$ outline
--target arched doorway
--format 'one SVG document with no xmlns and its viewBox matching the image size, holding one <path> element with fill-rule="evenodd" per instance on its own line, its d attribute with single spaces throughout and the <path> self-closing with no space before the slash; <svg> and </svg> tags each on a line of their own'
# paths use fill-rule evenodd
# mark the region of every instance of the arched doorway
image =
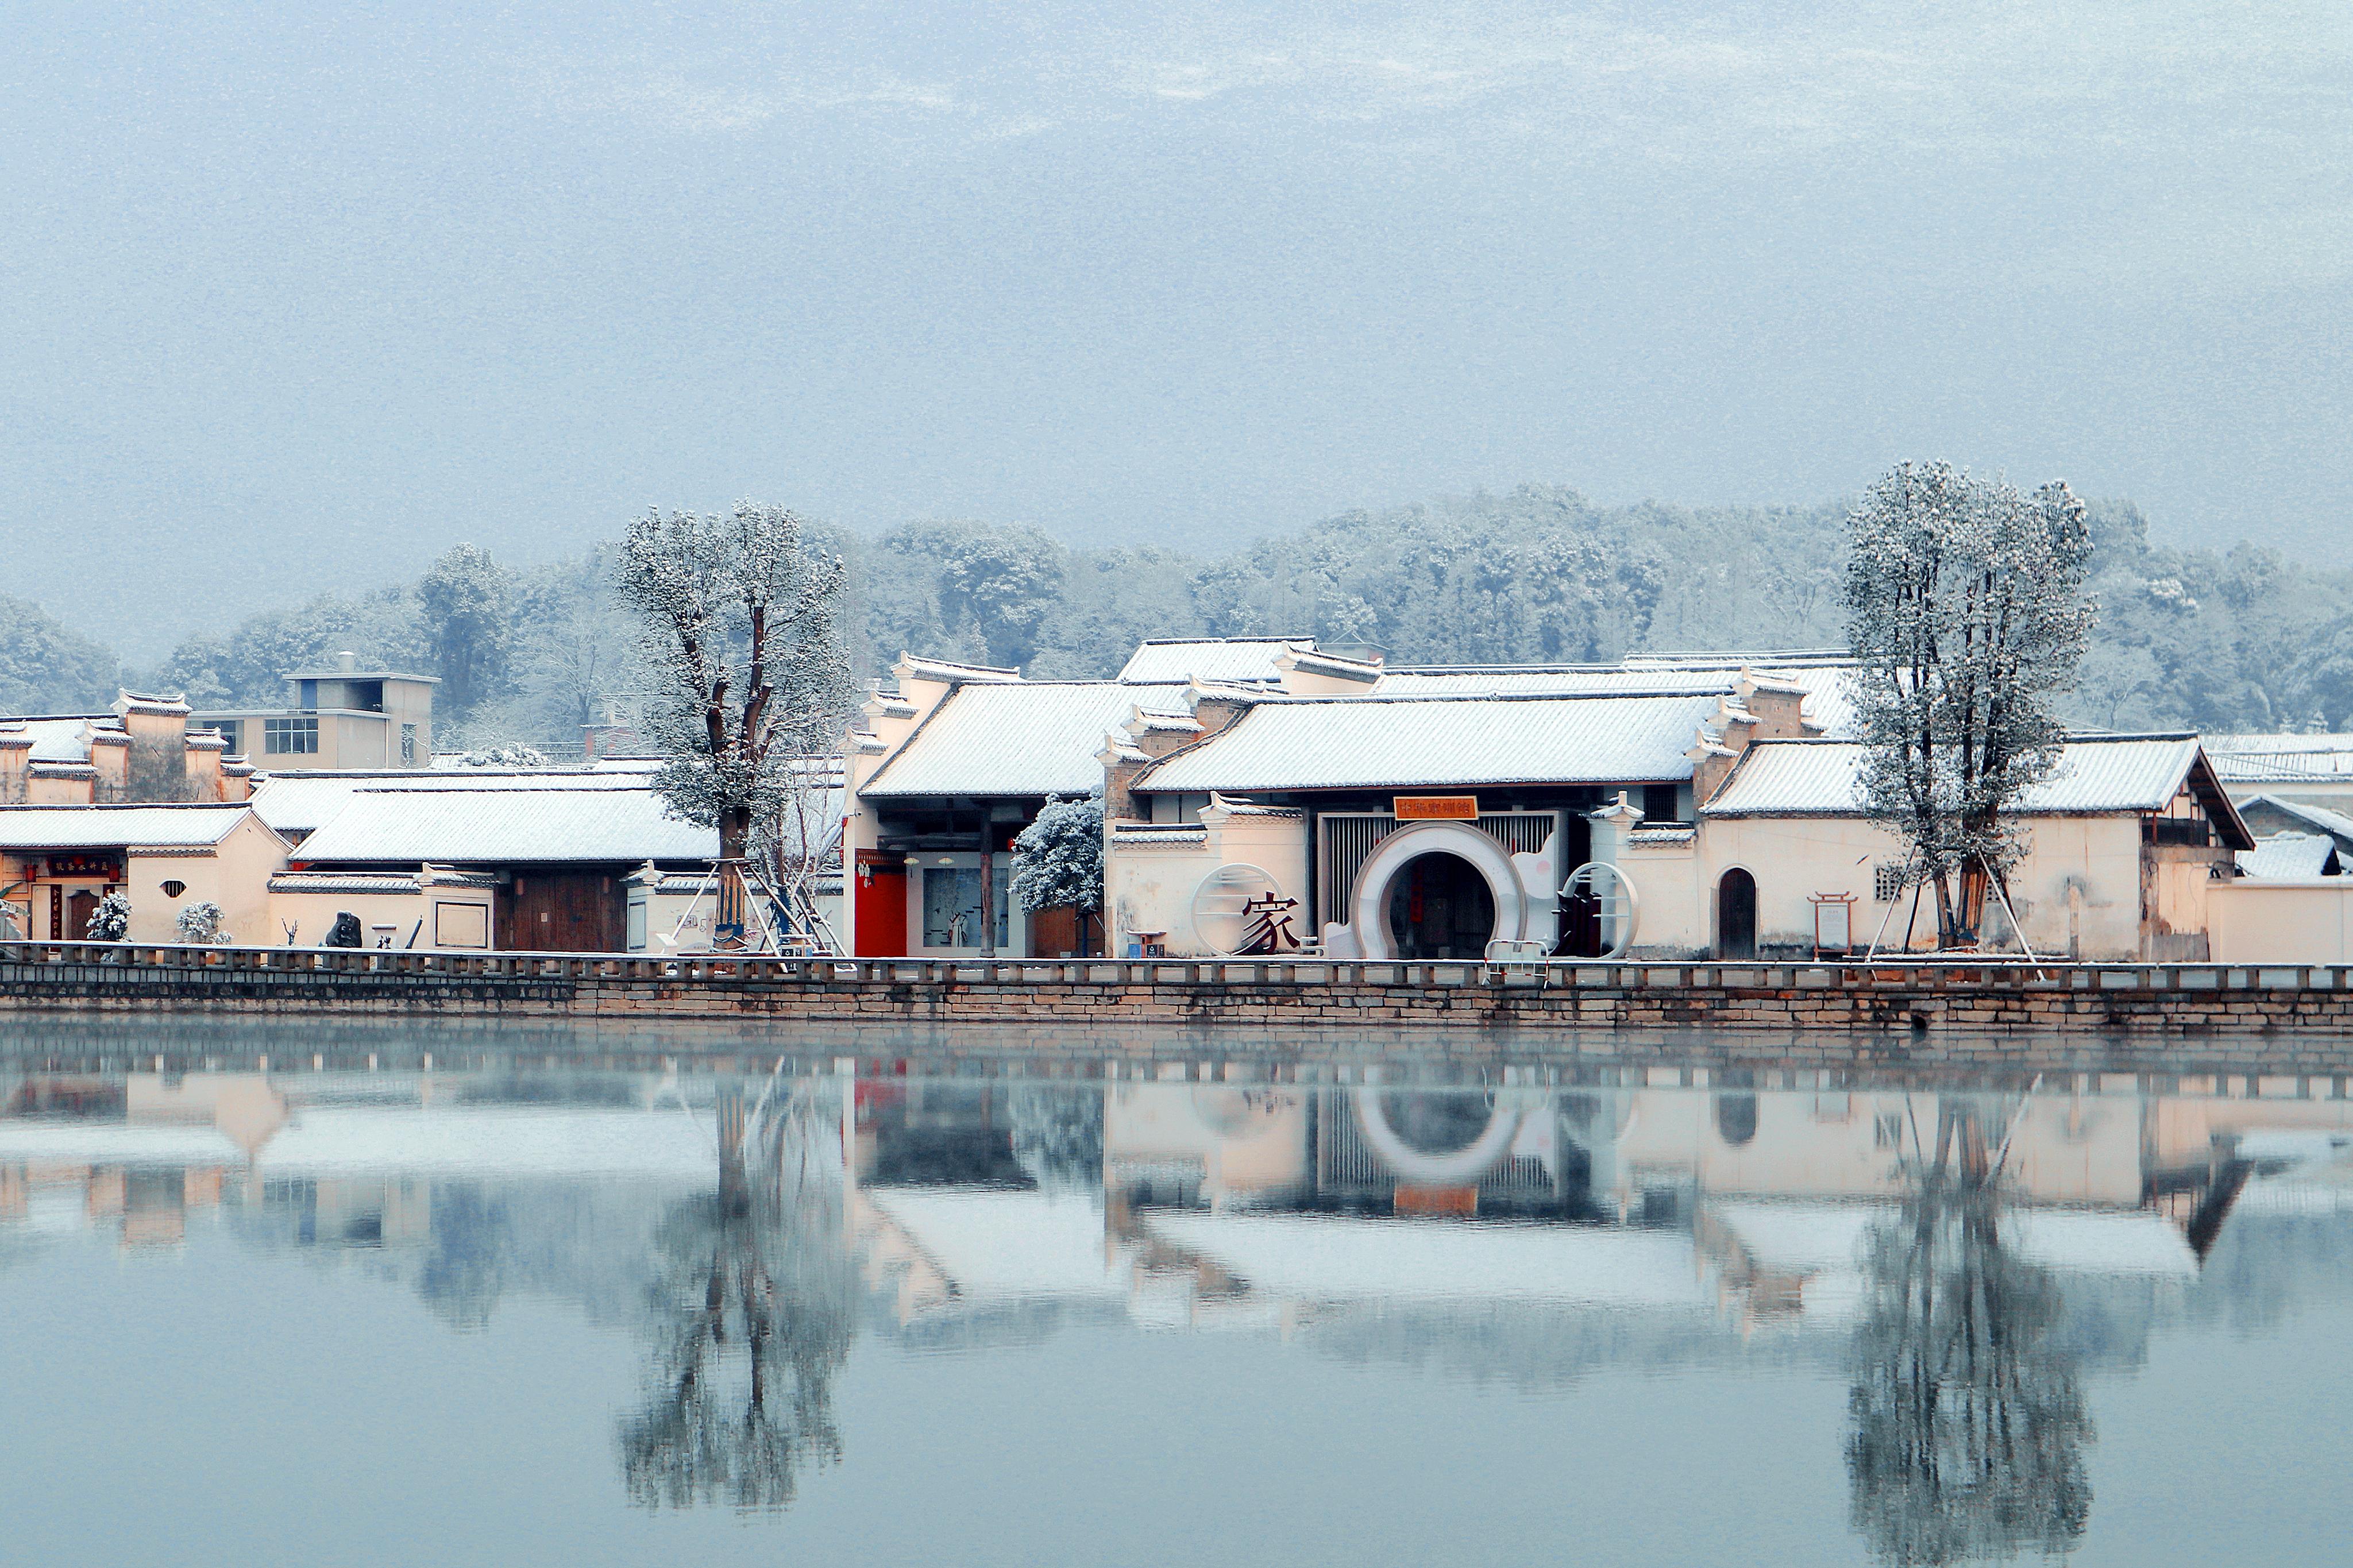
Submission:
<svg viewBox="0 0 2353 1568">
<path fill-rule="evenodd" d="M 1419 822 L 1385 836 L 1359 868 L 1345 904 L 1348 916 L 1338 953 L 1379 961 L 1401 958 L 1398 925 L 1392 920 L 1398 883 L 1409 885 L 1403 920 L 1416 928 L 1417 957 L 1426 958 L 1441 947 L 1458 960 L 1479 961 L 1489 940 L 1526 940 L 1532 924 L 1531 900 L 1511 855 L 1493 837 L 1467 822 Z M 1483 895 L 1461 893 L 1458 866 L 1483 884 Z M 1418 880 L 1423 893 L 1417 920 L 1409 889 Z M 1440 914 L 1432 895 L 1444 897 L 1443 936 L 1438 934 Z M 1548 918 L 1538 932 L 1548 943 L 1554 933 Z"/>
<path fill-rule="evenodd" d="M 1476 960 L 1483 957 L 1487 942 L 1496 934 L 1496 902 L 1483 873 L 1460 856 L 1440 850 L 1419 854 L 1401 867 L 1391 879 L 1385 915 L 1397 958 L 1410 960 Z"/>
<path fill-rule="evenodd" d="M 1719 882 L 1717 922 L 1719 957 L 1727 961 L 1753 960 L 1757 956 L 1757 887 L 1753 876 L 1742 868 L 1727 869 Z"/>
</svg>

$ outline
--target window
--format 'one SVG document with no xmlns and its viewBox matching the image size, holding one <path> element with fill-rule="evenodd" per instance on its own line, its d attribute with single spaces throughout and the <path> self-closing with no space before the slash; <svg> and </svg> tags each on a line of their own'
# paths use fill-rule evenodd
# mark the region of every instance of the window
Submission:
<svg viewBox="0 0 2353 1568">
<path fill-rule="evenodd" d="M 405 723 L 400 726 L 399 758 L 403 765 L 413 765 L 417 759 L 417 725 L 410 723 Z"/>
<path fill-rule="evenodd" d="M 298 706 L 304 710 L 315 711 L 318 707 L 318 682 L 314 678 L 300 680 L 298 688 Z"/>
<path fill-rule="evenodd" d="M 183 881 L 174 879 L 162 882 L 161 889 L 166 897 L 176 900 L 182 897 L 186 891 L 186 885 Z"/>
<path fill-rule="evenodd" d="M 1655 823 L 1669 823 L 1677 821 L 1679 816 L 1679 786 L 1670 784 L 1648 784 L 1643 787 L 1641 807 L 1646 820 Z"/>
<path fill-rule="evenodd" d="M 347 702 L 350 707 L 364 711 L 384 712 L 384 683 L 380 681 L 353 681 L 346 683 Z"/>
<path fill-rule="evenodd" d="M 983 945 L 979 928 L 981 906 L 981 872 L 977 866 L 923 868 L 923 945 L 927 948 L 978 949 Z M 1006 878 L 998 877 L 995 888 L 996 947 L 1001 951 L 1006 945 L 1008 927 Z"/>
<path fill-rule="evenodd" d="M 1905 867 L 1898 863 L 1881 863 L 1874 867 L 1873 880 L 1873 898 L 1876 902 L 1892 903 L 1901 898 L 1905 889 Z"/>
<path fill-rule="evenodd" d="M 227 753 L 233 755 L 243 755 L 242 721 L 216 721 L 212 727 L 224 742 Z"/>
<path fill-rule="evenodd" d="M 309 717 L 264 719 L 264 752 L 269 754 L 315 754 L 319 750 L 317 719 Z"/>
</svg>

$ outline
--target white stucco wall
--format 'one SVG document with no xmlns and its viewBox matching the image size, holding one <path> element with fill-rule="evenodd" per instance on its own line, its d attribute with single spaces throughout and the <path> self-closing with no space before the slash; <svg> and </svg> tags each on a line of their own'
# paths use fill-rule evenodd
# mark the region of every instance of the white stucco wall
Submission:
<svg viewBox="0 0 2353 1568">
<path fill-rule="evenodd" d="M 128 939 L 140 942 L 171 943 L 178 942 L 177 921 L 180 911 L 206 900 L 219 905 L 226 941 L 236 945 L 269 945 L 279 935 L 271 923 L 268 879 L 286 866 L 287 847 L 257 818 L 247 814 L 219 845 L 202 852 L 148 854 L 131 848 L 124 857 L 125 891 L 132 906 Z M 185 889 L 176 900 L 163 891 L 165 882 L 182 882 Z"/>
<path fill-rule="evenodd" d="M 1641 942 L 1686 952 L 1715 951 L 1716 890 L 1726 870 L 1744 867 L 1757 880 L 1760 951 L 1810 950 L 1813 941 L 1811 894 L 1852 893 L 1857 944 L 1868 945 L 1891 907 L 1873 900 L 1874 867 L 1903 858 L 1894 835 L 1859 817 L 1706 818 L 1698 837 L 1699 894 L 1676 921 L 1662 913 L 1654 921 L 1647 898 Z M 2141 957 L 2140 826 L 2135 816 L 2033 818 L 2028 825 L 2030 849 L 2010 879 L 2010 889 L 2029 942 L 2039 954 L 2135 962 Z M 1924 894 L 1914 945 L 1926 947 L 1935 940 L 1932 891 Z M 1894 907 L 1883 946 L 1902 949 L 1909 895 Z M 2008 931 L 1997 910 L 1988 937 L 2000 942 Z M 2183 906 L 2192 901 L 2189 890 L 2176 890 Z M 2195 912 L 2184 906 L 2177 930 Z M 2191 872 L 2174 879 L 2187 887 Z"/>
<path fill-rule="evenodd" d="M 2353 963 L 2353 878 L 2333 878 L 2302 881 L 2242 879 L 2212 885 L 2207 895 L 2213 961 L 2231 963 L 2306 963 L 2336 964 Z"/>
<path fill-rule="evenodd" d="M 1253 865 L 1267 872 L 1286 897 L 1300 900 L 1292 928 L 1303 942 L 1314 940 L 1305 921 L 1308 870 L 1306 824 L 1302 817 L 1229 815 L 1213 807 L 1200 814 L 1206 837 L 1199 844 L 1113 843 L 1106 855 L 1106 910 L 1113 954 L 1124 955 L 1133 932 L 1164 931 L 1171 956 L 1211 956 L 1208 946 L 1193 928 L 1192 900 L 1203 879 L 1221 865 Z"/>
<path fill-rule="evenodd" d="M 493 896 L 490 890 L 450 888 L 420 892 L 276 891 L 269 894 L 271 925 L 260 944 L 313 948 L 321 946 L 340 913 L 349 911 L 362 922 L 362 945 L 373 948 L 385 934 L 375 928 L 392 926 L 389 945 L 396 951 L 487 952 L 495 942 L 496 929 Z M 457 936 L 474 928 L 485 932 L 483 945 L 436 942 L 437 931 Z M 450 915 L 446 924 L 437 914 L 437 907 L 445 905 L 480 911 L 473 916 Z M 284 927 L 294 925 L 295 935 L 289 942 Z"/>
</svg>

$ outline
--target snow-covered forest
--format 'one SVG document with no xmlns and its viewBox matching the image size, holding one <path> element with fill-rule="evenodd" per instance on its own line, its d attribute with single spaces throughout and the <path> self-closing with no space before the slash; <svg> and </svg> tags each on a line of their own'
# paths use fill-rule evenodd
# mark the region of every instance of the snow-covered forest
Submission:
<svg viewBox="0 0 2353 1568">
<path fill-rule="evenodd" d="M 1143 637 L 1309 632 L 1332 644 L 1377 644 L 1393 662 L 1566 661 L 1608 658 L 1630 649 L 1841 646 L 1843 500 L 1802 508 L 1598 507 L 1563 488 L 1526 487 L 1371 513 L 1348 513 L 1224 556 L 1202 559 L 1176 550 L 1075 549 L 1029 527 L 924 521 L 876 537 L 837 535 L 852 571 L 852 652 L 861 675 L 880 673 L 902 648 L 1021 668 L 1036 679 L 1108 676 Z M 519 568 L 459 546 L 417 583 L 350 597 L 328 595 L 185 640 L 160 668 L 124 669 L 106 649 L 24 602 L 0 598 L 0 711 L 88 710 L 111 700 L 116 684 L 183 691 L 197 705 L 282 700 L 281 671 L 336 649 L 443 676 L 444 744 L 573 742 L 610 695 L 629 689 L 634 626 L 612 598 L 604 553 Z M 2353 717 L 2353 576 L 2243 544 L 2227 553 L 2152 546 L 2146 520 L 2129 502 L 2091 506 L 2098 626 L 2066 714 L 2081 727 L 2232 731 L 2343 725 Z"/>
</svg>

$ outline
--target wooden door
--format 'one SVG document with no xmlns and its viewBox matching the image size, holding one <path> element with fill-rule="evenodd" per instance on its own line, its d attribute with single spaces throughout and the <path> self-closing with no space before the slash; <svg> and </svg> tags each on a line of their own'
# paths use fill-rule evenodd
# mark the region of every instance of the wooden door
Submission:
<svg viewBox="0 0 2353 1568">
<path fill-rule="evenodd" d="M 1103 948 L 1100 914 L 1090 913 L 1082 916 L 1077 910 L 1063 906 L 1031 911 L 1029 916 L 1029 952 L 1032 957 L 1066 958 L 1099 955 Z"/>
<path fill-rule="evenodd" d="M 85 889 L 73 891 L 66 900 L 66 925 L 61 939 L 78 942 L 88 940 L 90 922 L 95 916 L 100 899 L 96 892 Z"/>
<path fill-rule="evenodd" d="M 907 955 L 907 875 L 904 866 L 863 861 L 859 865 L 852 950 L 858 957 L 895 957 Z"/>
<path fill-rule="evenodd" d="M 503 904 L 499 947 L 508 952 L 623 952 L 626 939 L 626 892 L 614 874 L 604 871 L 527 871 L 515 874 Z"/>
</svg>

